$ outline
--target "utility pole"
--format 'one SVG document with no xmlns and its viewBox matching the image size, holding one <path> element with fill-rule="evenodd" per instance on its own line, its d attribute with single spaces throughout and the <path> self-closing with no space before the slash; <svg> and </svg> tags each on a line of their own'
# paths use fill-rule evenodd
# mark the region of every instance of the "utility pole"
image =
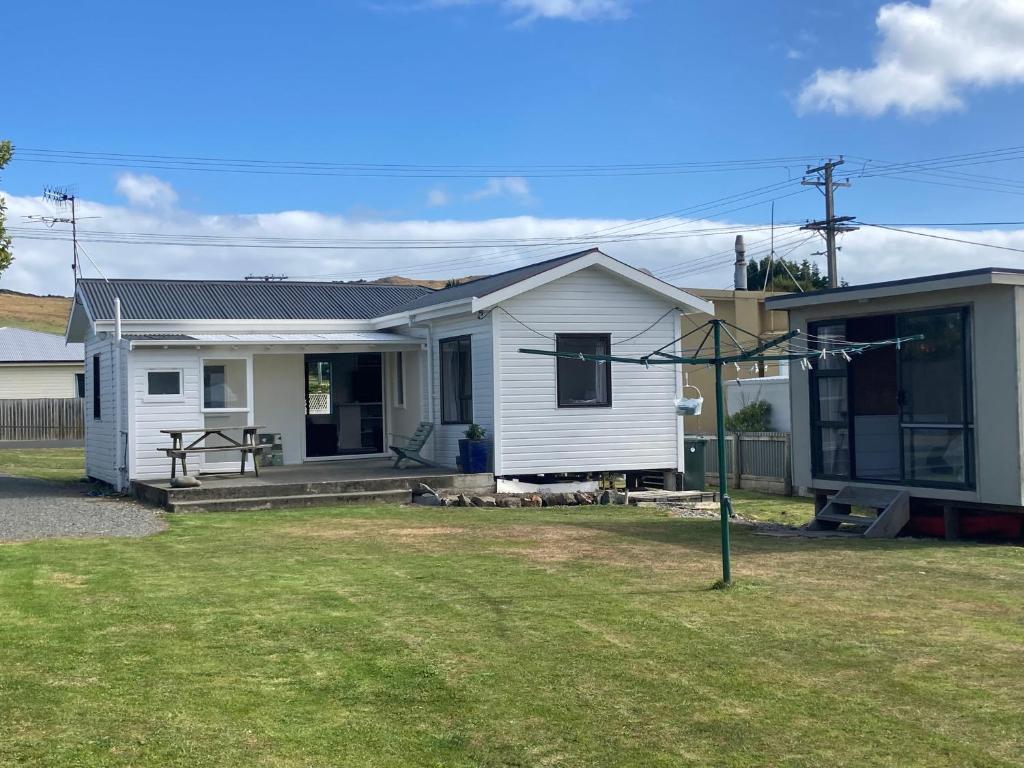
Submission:
<svg viewBox="0 0 1024 768">
<path fill-rule="evenodd" d="M 859 228 L 846 224 L 856 218 L 852 216 L 835 217 L 834 204 L 834 192 L 837 187 L 851 187 L 850 181 L 837 182 L 833 181 L 834 169 L 845 162 L 841 156 L 837 161 L 829 160 L 819 167 L 806 169 L 806 177 L 816 173 L 817 179 L 804 178 L 800 184 L 807 186 L 814 186 L 823 192 L 825 199 L 825 219 L 806 223 L 801 229 L 823 232 L 826 244 L 827 272 L 829 288 L 838 288 L 838 278 L 836 233 L 853 231 Z"/>
</svg>

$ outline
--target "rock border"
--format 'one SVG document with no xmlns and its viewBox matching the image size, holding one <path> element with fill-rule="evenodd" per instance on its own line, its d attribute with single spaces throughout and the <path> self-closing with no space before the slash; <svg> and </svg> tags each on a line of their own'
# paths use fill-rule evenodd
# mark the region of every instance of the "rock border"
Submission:
<svg viewBox="0 0 1024 768">
<path fill-rule="evenodd" d="M 514 493 L 506 493 L 468 496 L 464 493 L 437 491 L 421 483 L 412 489 L 412 503 L 417 505 L 439 507 L 516 508 L 601 505 L 625 505 L 627 500 L 625 493 L 613 490 L 606 490 L 598 492 L 559 492 L 547 493 L 531 492 L 518 494 Z"/>
</svg>

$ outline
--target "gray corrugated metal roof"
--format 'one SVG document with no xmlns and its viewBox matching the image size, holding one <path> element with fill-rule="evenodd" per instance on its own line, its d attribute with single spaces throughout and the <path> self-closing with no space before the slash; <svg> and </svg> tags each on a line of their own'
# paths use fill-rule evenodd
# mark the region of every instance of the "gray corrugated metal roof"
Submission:
<svg viewBox="0 0 1024 768">
<path fill-rule="evenodd" d="M 813 303 L 822 298 L 835 298 L 860 292 L 902 288 L 949 280 L 978 277 L 980 278 L 1002 274 L 1009 275 L 1024 276 L 1024 269 L 1014 268 L 983 267 L 973 269 L 914 277 L 816 290 L 799 293 L 780 294 L 766 299 L 766 305 L 800 306 Z"/>
<path fill-rule="evenodd" d="M 10 327 L 0 327 L 0 363 L 48 362 L 76 362 L 80 363 L 84 361 L 84 345 L 77 343 L 65 343 L 64 336 Z"/>
<path fill-rule="evenodd" d="M 127 320 L 224 319 L 317 320 L 367 319 L 389 314 L 398 306 L 431 291 L 423 287 L 380 284 L 309 282 L 215 281 L 118 279 L 107 281 L 99 279 L 79 280 L 79 288 L 94 320 L 113 319 L 115 295 L 120 298 L 123 318 Z"/>
<path fill-rule="evenodd" d="M 492 275 L 483 277 L 454 286 L 436 291 L 414 298 L 392 310 L 394 312 L 402 312 L 436 305 L 448 302 L 482 297 L 581 257 L 598 252 L 596 247 L 587 250 L 528 265 Z"/>
</svg>

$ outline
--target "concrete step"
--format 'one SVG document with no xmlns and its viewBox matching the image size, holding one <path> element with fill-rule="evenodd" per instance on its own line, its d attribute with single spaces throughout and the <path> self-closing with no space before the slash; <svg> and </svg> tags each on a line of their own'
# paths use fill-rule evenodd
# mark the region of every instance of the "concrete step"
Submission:
<svg viewBox="0 0 1024 768">
<path fill-rule="evenodd" d="M 832 522 L 866 528 L 869 527 L 876 522 L 877 518 L 830 511 L 826 508 L 816 515 L 817 520 L 824 520 Z"/>
<path fill-rule="evenodd" d="M 214 478 L 206 479 L 200 478 L 204 484 L 197 488 L 158 488 L 156 493 L 164 504 L 187 501 L 240 499 L 257 497 L 279 497 L 318 494 L 322 495 L 361 492 L 408 491 L 422 482 L 434 489 L 453 489 L 494 491 L 494 476 L 487 474 L 440 474 L 420 477 L 387 477 L 306 482 L 283 482 L 279 483 L 258 481 L 251 484 L 221 484 Z"/>
<path fill-rule="evenodd" d="M 165 508 L 171 513 L 265 510 L 269 509 L 376 503 L 408 503 L 411 499 L 410 490 L 381 490 L 331 493 L 298 494 L 286 496 L 253 496 L 242 498 L 201 499 L 182 501 L 170 501 Z"/>
</svg>

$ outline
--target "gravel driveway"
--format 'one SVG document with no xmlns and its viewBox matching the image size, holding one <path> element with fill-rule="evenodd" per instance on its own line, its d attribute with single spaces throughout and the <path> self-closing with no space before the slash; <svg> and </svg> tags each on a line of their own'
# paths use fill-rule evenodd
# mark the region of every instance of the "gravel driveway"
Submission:
<svg viewBox="0 0 1024 768">
<path fill-rule="evenodd" d="M 50 481 L 0 475 L 0 541 L 17 541 L 44 538 L 87 537 L 141 537 L 161 531 L 166 525 L 155 510 L 130 502 L 114 498 L 91 497 L 87 495 L 95 487 L 85 483 L 59 483 Z"/>
</svg>

